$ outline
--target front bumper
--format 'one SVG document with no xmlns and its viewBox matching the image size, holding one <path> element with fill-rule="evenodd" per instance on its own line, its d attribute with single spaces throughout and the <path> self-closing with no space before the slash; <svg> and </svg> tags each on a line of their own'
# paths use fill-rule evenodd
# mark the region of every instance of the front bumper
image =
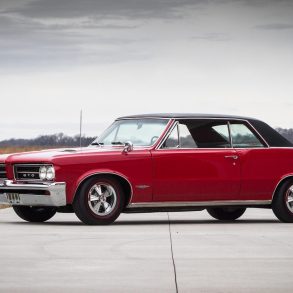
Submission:
<svg viewBox="0 0 293 293">
<path fill-rule="evenodd" d="M 64 182 L 44 183 L 33 184 L 15 183 L 9 180 L 5 180 L 4 182 L 0 182 L 0 204 L 18 205 L 29 206 L 55 206 L 57 207 L 66 205 L 66 185 Z"/>
</svg>

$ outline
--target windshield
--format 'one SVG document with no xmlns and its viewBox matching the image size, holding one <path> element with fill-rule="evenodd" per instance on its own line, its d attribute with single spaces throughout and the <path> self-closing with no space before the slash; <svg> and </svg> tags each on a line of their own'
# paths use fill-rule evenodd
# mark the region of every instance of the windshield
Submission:
<svg viewBox="0 0 293 293">
<path fill-rule="evenodd" d="M 116 121 L 98 138 L 91 145 L 124 145 L 128 141 L 132 142 L 134 146 L 150 146 L 154 144 L 158 139 L 161 135 L 166 127 L 168 120 L 164 119 L 132 119 L 128 120 L 120 120 Z"/>
</svg>

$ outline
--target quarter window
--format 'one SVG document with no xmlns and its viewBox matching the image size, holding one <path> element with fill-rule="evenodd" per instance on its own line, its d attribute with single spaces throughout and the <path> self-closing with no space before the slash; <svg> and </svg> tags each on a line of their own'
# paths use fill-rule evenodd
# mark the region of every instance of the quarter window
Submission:
<svg viewBox="0 0 293 293">
<path fill-rule="evenodd" d="M 265 146 L 261 142 L 256 136 L 245 124 L 237 123 L 232 123 L 230 124 L 230 128 L 231 134 L 233 147 L 238 148 L 247 148 L 251 147 L 255 148 Z"/>
<path fill-rule="evenodd" d="M 171 132 L 169 136 L 164 143 L 162 147 L 163 148 L 178 148 L 179 146 L 179 139 L 178 126 L 177 124 Z"/>
</svg>

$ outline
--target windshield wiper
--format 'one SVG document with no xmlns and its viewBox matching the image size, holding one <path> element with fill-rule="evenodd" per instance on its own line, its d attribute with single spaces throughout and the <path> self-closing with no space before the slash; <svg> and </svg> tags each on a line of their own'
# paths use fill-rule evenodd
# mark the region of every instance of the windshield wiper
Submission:
<svg viewBox="0 0 293 293">
<path fill-rule="evenodd" d="M 94 145 L 100 146 L 104 145 L 104 143 L 98 142 L 94 142 L 90 144 L 94 146 L 96 146 Z"/>
<path fill-rule="evenodd" d="M 113 145 L 123 145 L 125 144 L 119 141 L 115 142 L 115 141 L 110 143 Z"/>
</svg>

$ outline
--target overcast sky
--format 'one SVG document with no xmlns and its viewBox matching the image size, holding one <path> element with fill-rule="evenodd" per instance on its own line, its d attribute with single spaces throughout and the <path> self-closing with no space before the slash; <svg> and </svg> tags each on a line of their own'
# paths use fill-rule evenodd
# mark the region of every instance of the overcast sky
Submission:
<svg viewBox="0 0 293 293">
<path fill-rule="evenodd" d="M 13 137 L 32 137 L 42 134 L 61 132 L 72 135 L 79 132 L 79 110 L 83 108 L 84 120 L 84 135 L 96 135 L 116 117 L 129 114 L 161 112 L 183 112 L 236 114 L 260 118 L 275 127 L 293 128 L 293 0 L 82 0 L 0 0 L 0 97 L 1 101 L 0 128 L 0 140 Z"/>
</svg>

